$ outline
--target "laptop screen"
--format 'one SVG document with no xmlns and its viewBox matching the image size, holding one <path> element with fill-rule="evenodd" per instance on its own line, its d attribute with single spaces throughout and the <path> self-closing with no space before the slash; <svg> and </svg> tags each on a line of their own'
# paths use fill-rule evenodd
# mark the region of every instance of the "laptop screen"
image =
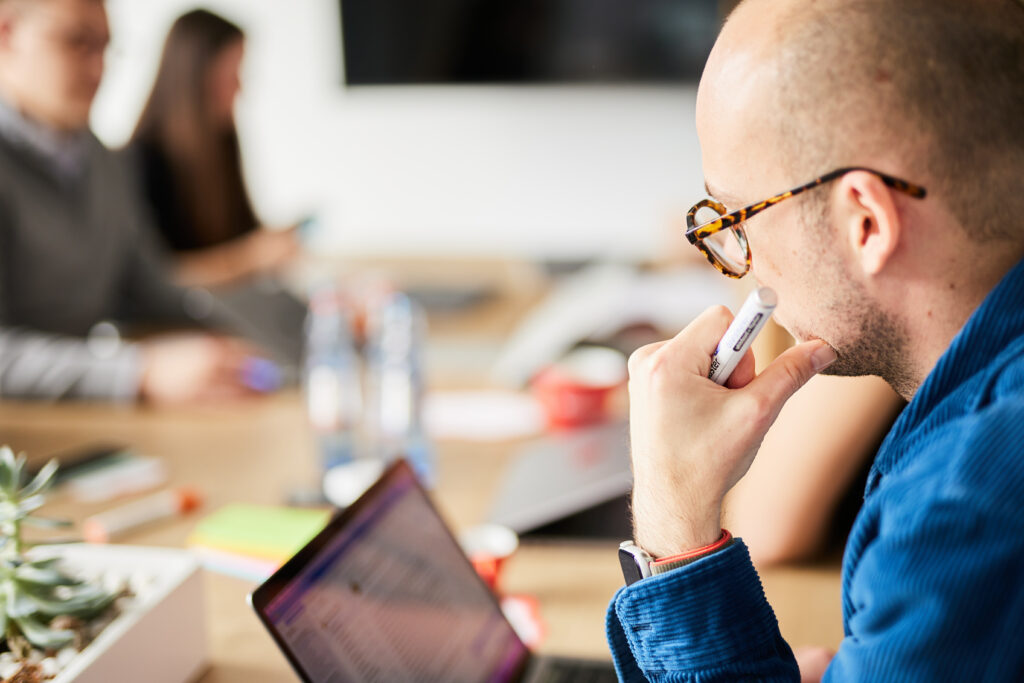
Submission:
<svg viewBox="0 0 1024 683">
<path fill-rule="evenodd" d="M 407 465 L 400 463 L 390 468 L 381 481 L 334 521 L 301 552 L 253 594 L 253 604 L 297 668 L 309 681 L 330 682 L 373 680 L 392 681 L 504 681 L 513 679 L 522 667 L 528 652 L 504 617 L 496 601 L 475 572 Z"/>
</svg>

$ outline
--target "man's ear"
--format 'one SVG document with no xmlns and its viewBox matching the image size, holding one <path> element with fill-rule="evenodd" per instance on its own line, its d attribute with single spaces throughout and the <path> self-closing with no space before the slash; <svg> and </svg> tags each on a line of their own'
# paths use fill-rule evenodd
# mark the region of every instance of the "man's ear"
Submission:
<svg viewBox="0 0 1024 683">
<path fill-rule="evenodd" d="M 855 261 L 867 276 L 876 275 L 884 269 L 903 238 L 903 226 L 890 188 L 876 175 L 862 171 L 852 171 L 838 180 L 833 201 L 833 206 L 840 229 L 845 235 Z"/>
</svg>

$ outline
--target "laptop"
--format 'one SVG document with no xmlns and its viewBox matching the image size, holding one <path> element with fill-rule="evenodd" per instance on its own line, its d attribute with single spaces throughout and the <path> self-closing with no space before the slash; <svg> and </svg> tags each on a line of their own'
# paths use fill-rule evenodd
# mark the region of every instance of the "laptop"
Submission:
<svg viewBox="0 0 1024 683">
<path fill-rule="evenodd" d="M 521 535 L 613 539 L 616 546 L 621 539 L 633 537 L 632 522 L 628 509 L 629 496 L 632 488 L 632 477 L 627 422 L 613 421 L 608 423 L 564 433 L 551 434 L 528 444 L 518 452 L 505 471 L 489 516 L 490 521 L 509 527 Z"/>
<path fill-rule="evenodd" d="M 359 499 L 333 519 L 323 531 L 249 596 L 249 601 L 302 680 L 311 683 L 339 683 L 353 681 L 474 683 L 478 682 L 617 681 L 612 663 L 534 656 L 515 633 L 496 600 L 475 571 L 406 462 L 398 461 Z"/>
</svg>

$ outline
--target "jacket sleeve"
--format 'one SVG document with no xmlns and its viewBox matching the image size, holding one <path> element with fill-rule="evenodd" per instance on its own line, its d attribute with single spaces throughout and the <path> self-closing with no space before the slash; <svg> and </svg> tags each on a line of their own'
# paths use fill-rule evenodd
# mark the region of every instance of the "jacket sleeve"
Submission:
<svg viewBox="0 0 1024 683">
<path fill-rule="evenodd" d="M 1024 629 L 1024 525 L 1020 511 L 1020 492 L 1024 486 L 1024 464 L 1021 459 L 1020 440 L 1024 432 L 1024 400 L 1015 406 L 1003 405 L 986 412 L 970 430 L 956 434 L 955 441 L 936 447 L 937 456 L 952 461 L 967 453 L 969 465 L 943 481 L 914 487 L 922 503 L 904 506 L 905 514 L 882 516 L 877 537 L 864 548 L 858 567 L 844 591 L 848 633 L 826 674 L 825 681 L 897 680 L 902 681 L 1019 681 L 1024 673 L 1024 649 L 1019 638 Z M 910 484 L 892 492 L 909 497 Z"/>
<path fill-rule="evenodd" d="M 908 471 L 888 490 L 873 493 L 889 498 L 879 504 L 886 512 L 856 526 L 846 551 L 858 560 L 844 579 L 843 593 L 846 635 L 824 676 L 826 683 L 887 680 L 899 682 L 1021 680 L 1024 664 L 1020 635 L 1024 630 L 1024 521 L 1019 502 L 1024 485 L 1024 459 L 1020 459 L 1020 442 L 1024 432 L 1024 401 L 1016 399 L 982 412 L 968 429 L 951 430 L 947 441 L 931 445 L 932 458 L 946 462 L 936 478 Z M 736 544 L 672 572 L 641 581 L 617 593 L 608 612 L 608 637 L 621 679 L 628 681 L 798 681 L 797 665 L 779 630 L 744 546 Z"/>
<path fill-rule="evenodd" d="M 7 278 L 10 271 L 5 262 L 11 252 L 6 245 L 10 228 L 5 208 L 0 197 L 0 398 L 30 398 L 37 399 L 92 398 L 111 400 L 134 400 L 137 394 L 141 371 L 140 353 L 135 346 L 123 344 L 103 348 L 91 347 L 86 340 L 42 333 L 12 325 L 10 320 Z"/>
<path fill-rule="evenodd" d="M 70 398 L 133 401 L 138 393 L 141 371 L 140 353 L 135 345 L 126 345 L 97 355 L 85 340 L 44 334 L 6 327 L 0 324 L 0 398 L 48 399 L 52 400 Z"/>
<path fill-rule="evenodd" d="M 751 562 L 746 546 L 739 539 L 727 548 L 673 571 L 641 581 L 620 590 L 611 603 L 607 616 L 607 633 L 617 671 L 622 681 L 691 682 L 709 683 L 743 680 L 794 682 L 799 680 L 799 672 L 791 650 L 780 635 L 776 618 L 764 595 L 760 580 Z"/>
</svg>

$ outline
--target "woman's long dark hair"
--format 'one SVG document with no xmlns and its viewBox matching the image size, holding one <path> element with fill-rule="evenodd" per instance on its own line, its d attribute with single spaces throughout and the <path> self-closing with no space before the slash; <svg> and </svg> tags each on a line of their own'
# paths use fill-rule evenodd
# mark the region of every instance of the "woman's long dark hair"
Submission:
<svg viewBox="0 0 1024 683">
<path fill-rule="evenodd" d="M 181 215 L 191 224 L 180 228 L 195 233 L 190 236 L 197 245 L 215 245 L 255 227 L 258 222 L 244 183 L 237 131 L 233 122 L 227 129 L 213 121 L 210 115 L 208 77 L 212 63 L 224 49 L 245 37 L 238 26 L 206 10 L 194 10 L 178 18 L 172 27 L 167 38 L 154 86 L 131 140 L 155 149 L 168 162 L 173 180 L 180 193 Z"/>
</svg>

